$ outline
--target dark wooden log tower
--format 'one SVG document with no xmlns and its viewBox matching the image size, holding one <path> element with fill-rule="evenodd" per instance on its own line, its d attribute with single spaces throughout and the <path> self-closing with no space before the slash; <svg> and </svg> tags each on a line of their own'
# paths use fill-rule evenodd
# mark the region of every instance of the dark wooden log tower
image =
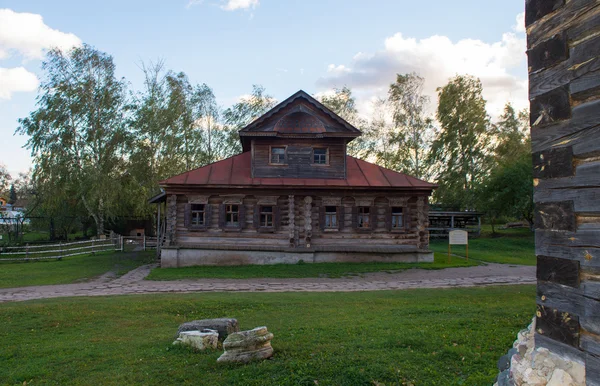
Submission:
<svg viewBox="0 0 600 386">
<path fill-rule="evenodd" d="M 535 221 L 538 289 L 537 297 L 536 346 L 545 347 L 556 353 L 585 363 L 587 385 L 600 385 L 600 0 L 526 0 L 526 17 L 530 88 L 532 151 L 533 155 L 536 216 Z"/>
</svg>

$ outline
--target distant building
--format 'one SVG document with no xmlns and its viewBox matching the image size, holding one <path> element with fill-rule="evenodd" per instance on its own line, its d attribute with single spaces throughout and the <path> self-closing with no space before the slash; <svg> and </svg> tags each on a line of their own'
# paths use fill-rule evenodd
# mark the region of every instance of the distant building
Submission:
<svg viewBox="0 0 600 386">
<path fill-rule="evenodd" d="M 215 265 L 345 261 L 349 262 L 372 261 L 433 261 L 433 253 L 429 250 L 428 217 L 428 199 L 436 185 L 347 155 L 347 144 L 362 133 L 303 91 L 299 91 L 240 131 L 243 153 L 229 158 L 161 181 L 164 192 L 150 201 L 155 203 L 166 202 L 166 245 L 161 252 L 162 267 L 173 267 L 208 264 Z"/>
</svg>

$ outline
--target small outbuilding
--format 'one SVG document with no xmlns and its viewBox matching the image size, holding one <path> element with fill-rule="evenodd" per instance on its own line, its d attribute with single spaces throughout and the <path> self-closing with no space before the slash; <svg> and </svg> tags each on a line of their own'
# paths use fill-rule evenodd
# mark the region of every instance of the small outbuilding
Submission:
<svg viewBox="0 0 600 386">
<path fill-rule="evenodd" d="M 428 199 L 436 185 L 347 155 L 347 144 L 362 133 L 303 91 L 299 91 L 250 124 L 239 132 L 243 153 L 161 181 L 161 201 L 166 200 L 165 244 L 161 250 L 161 266 L 168 267 L 211 265 L 265 264 L 308 262 L 406 262 L 433 261 L 433 254 L 429 249 L 428 218 Z"/>
</svg>

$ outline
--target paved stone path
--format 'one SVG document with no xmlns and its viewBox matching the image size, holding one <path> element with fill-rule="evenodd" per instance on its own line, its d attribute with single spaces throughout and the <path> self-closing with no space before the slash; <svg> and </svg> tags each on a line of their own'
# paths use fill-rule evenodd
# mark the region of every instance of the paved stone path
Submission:
<svg viewBox="0 0 600 386">
<path fill-rule="evenodd" d="M 133 270 L 117 279 L 104 275 L 93 282 L 62 285 L 36 286 L 4 289 L 0 289 L 0 302 L 21 301 L 36 299 L 78 296 L 99 296 L 129 294 L 214 292 L 334 292 L 395 290 L 421 288 L 441 288 L 520 284 L 536 284 L 535 271 L 537 267 L 496 264 L 488 264 L 472 267 L 433 270 L 411 269 L 396 273 L 376 272 L 353 277 L 335 278 L 269 279 L 207 279 L 168 281 L 149 281 L 143 280 L 156 265 L 146 265 Z"/>
</svg>

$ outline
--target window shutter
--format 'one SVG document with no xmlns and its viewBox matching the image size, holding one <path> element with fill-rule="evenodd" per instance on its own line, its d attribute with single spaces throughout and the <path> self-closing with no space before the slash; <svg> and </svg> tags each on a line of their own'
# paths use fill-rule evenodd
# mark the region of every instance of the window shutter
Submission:
<svg viewBox="0 0 600 386">
<path fill-rule="evenodd" d="M 352 209 L 352 227 L 353 229 L 357 229 L 358 227 L 358 208 L 357 206 L 353 206 Z"/>
<path fill-rule="evenodd" d="M 369 215 L 370 227 L 368 227 L 372 230 L 375 230 L 377 227 L 377 207 L 375 206 L 371 206 L 369 210 Z"/>
<path fill-rule="evenodd" d="M 392 229 L 392 207 L 390 206 L 386 208 L 385 221 L 385 226 L 388 231 L 391 231 Z"/>
<path fill-rule="evenodd" d="M 226 208 L 225 204 L 220 204 L 219 209 L 219 228 L 225 228 L 225 212 Z"/>
<path fill-rule="evenodd" d="M 253 222 L 253 224 L 254 228 L 258 230 L 260 226 L 259 222 L 260 218 L 260 206 L 258 205 L 254 205 Z"/>
<path fill-rule="evenodd" d="M 403 210 L 403 227 L 405 230 L 409 230 L 410 226 L 410 212 L 408 207 L 404 207 Z"/>
<path fill-rule="evenodd" d="M 339 206 L 337 207 L 337 211 L 338 229 L 342 230 L 343 228 L 344 230 L 345 222 L 345 210 L 344 206 Z"/>
<path fill-rule="evenodd" d="M 209 228 L 211 226 L 212 214 L 212 207 L 209 203 L 205 204 L 205 228 Z"/>
<path fill-rule="evenodd" d="M 191 226 L 191 204 L 187 203 L 186 205 L 185 203 L 184 216 L 184 225 L 186 228 L 190 228 Z"/>
<path fill-rule="evenodd" d="M 319 209 L 319 226 L 322 232 L 325 228 L 325 206 L 321 205 Z"/>
<path fill-rule="evenodd" d="M 275 231 L 280 229 L 281 222 L 280 209 L 278 206 L 273 206 L 274 217 L 273 218 Z"/>
<path fill-rule="evenodd" d="M 243 203 L 238 206 L 239 210 L 239 215 L 238 219 L 239 223 L 239 227 L 240 229 L 244 229 L 246 225 L 246 209 L 244 204 Z"/>
</svg>

